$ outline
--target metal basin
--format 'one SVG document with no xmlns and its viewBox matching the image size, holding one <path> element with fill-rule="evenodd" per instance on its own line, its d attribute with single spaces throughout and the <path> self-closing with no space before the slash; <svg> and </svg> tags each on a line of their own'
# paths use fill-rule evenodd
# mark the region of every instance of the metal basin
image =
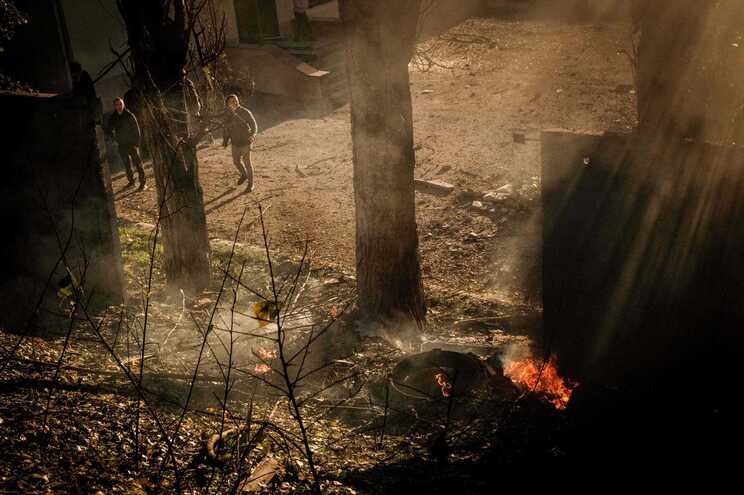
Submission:
<svg viewBox="0 0 744 495">
<path fill-rule="evenodd" d="M 468 355 L 456 352 L 436 350 L 408 356 L 398 363 L 393 370 L 390 382 L 392 387 L 401 394 L 409 398 L 424 400 L 445 400 L 460 397 L 467 393 L 481 377 L 482 367 L 477 359 Z"/>
</svg>

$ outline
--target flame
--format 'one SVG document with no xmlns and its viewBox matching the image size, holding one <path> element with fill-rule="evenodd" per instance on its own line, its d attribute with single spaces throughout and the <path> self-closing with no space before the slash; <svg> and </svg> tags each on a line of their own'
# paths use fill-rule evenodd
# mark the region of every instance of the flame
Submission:
<svg viewBox="0 0 744 495">
<path fill-rule="evenodd" d="M 557 358 L 553 353 L 544 365 L 532 358 L 512 362 L 504 365 L 504 375 L 511 379 L 514 383 L 525 389 L 544 394 L 555 407 L 560 410 L 565 409 L 571 397 L 573 390 L 578 384 L 574 383 L 567 384 L 557 373 Z"/>
<path fill-rule="evenodd" d="M 277 357 L 277 353 L 276 349 L 262 348 L 255 348 L 254 351 L 259 358 L 263 360 L 268 361 Z"/>
<path fill-rule="evenodd" d="M 436 381 L 438 386 L 440 387 L 441 391 L 443 397 L 448 398 L 451 394 L 452 386 L 447 379 L 446 375 L 440 372 L 436 373 L 434 377 Z"/>
<path fill-rule="evenodd" d="M 256 364 L 254 368 L 254 372 L 257 374 L 266 374 L 272 371 L 272 369 L 269 365 L 263 364 Z"/>
</svg>

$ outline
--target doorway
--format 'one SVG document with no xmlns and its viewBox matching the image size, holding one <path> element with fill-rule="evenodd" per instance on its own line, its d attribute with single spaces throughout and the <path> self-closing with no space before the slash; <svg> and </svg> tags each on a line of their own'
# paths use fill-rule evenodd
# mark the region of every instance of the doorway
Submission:
<svg viewBox="0 0 744 495">
<path fill-rule="evenodd" d="M 280 37 L 279 27 L 276 4 L 276 0 L 234 0 L 238 28 L 238 32 L 240 43 L 260 43 L 268 39 L 276 39 Z"/>
</svg>

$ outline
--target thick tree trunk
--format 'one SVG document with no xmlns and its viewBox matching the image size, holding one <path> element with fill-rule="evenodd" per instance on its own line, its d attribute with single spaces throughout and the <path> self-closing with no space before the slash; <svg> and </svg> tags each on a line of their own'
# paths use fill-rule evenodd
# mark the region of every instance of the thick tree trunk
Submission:
<svg viewBox="0 0 744 495">
<path fill-rule="evenodd" d="M 420 325 L 425 319 L 425 308 L 420 270 L 415 212 L 412 108 L 407 65 L 413 53 L 420 0 L 341 0 L 340 6 L 347 37 L 347 70 L 350 84 L 355 203 L 358 305 L 363 314 L 379 319 L 414 318 Z"/>
<path fill-rule="evenodd" d="M 151 152 L 160 208 L 159 217 L 163 235 L 164 268 L 169 286 L 195 293 L 208 285 L 210 276 L 209 250 L 203 194 L 199 181 L 195 144 L 189 141 L 182 80 L 188 51 L 189 35 L 183 0 L 173 2 L 171 18 L 170 3 L 160 0 L 119 0 L 119 8 L 125 21 L 135 69 L 134 78 L 135 89 L 143 98 L 140 110 L 142 129 Z"/>
<path fill-rule="evenodd" d="M 168 117 L 159 112 L 154 112 L 157 120 L 149 125 L 146 132 L 153 157 L 153 166 L 160 208 L 160 220 L 163 236 L 163 265 L 169 285 L 175 288 L 181 288 L 189 292 L 196 292 L 207 286 L 210 278 L 209 248 L 202 188 L 199 181 L 197 158 L 193 144 L 177 135 L 169 135 L 163 132 L 164 126 L 168 126 Z M 183 106 L 183 99 L 177 96 L 169 100 L 168 106 L 172 108 L 179 103 Z"/>
</svg>

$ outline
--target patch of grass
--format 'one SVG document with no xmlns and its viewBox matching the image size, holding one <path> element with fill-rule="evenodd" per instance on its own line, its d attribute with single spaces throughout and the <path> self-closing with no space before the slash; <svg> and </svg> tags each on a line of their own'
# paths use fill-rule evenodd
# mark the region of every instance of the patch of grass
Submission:
<svg viewBox="0 0 744 495">
<path fill-rule="evenodd" d="M 236 244 L 233 262 L 241 263 L 244 261 L 248 264 L 265 264 L 266 260 L 265 253 L 263 249 L 242 244 Z M 232 248 L 232 241 L 218 239 L 210 241 L 210 247 L 213 259 L 220 262 L 226 263 L 230 256 Z"/>
<path fill-rule="evenodd" d="M 125 265 L 133 265 L 140 268 L 149 266 L 154 232 L 127 225 L 119 226 L 119 232 L 121 243 L 123 261 Z M 155 259 L 156 265 L 159 264 L 163 251 L 162 244 L 159 242 L 156 248 Z"/>
</svg>

